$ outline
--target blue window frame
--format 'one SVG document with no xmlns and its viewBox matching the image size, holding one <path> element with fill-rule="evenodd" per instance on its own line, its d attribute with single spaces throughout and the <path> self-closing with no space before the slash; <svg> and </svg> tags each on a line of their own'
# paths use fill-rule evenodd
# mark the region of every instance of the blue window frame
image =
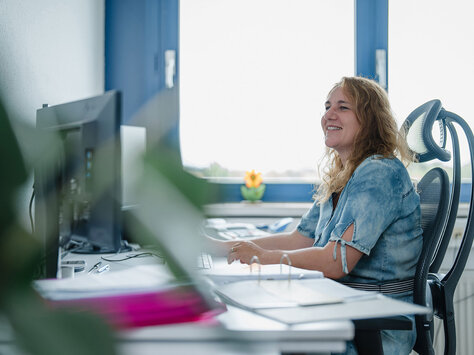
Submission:
<svg viewBox="0 0 474 355">
<path fill-rule="evenodd" d="M 164 65 L 164 53 L 166 49 L 178 50 L 178 1 L 164 0 L 146 0 L 142 1 L 130 0 L 105 0 L 105 86 L 106 90 L 117 89 L 123 91 L 123 117 L 124 123 L 129 123 L 133 116 L 144 104 L 165 87 L 163 71 L 161 69 Z"/>
<path fill-rule="evenodd" d="M 377 49 L 385 50 L 386 54 L 388 51 L 388 0 L 356 0 L 355 12 L 356 42 L 356 64 L 356 74 L 362 76 L 377 79 L 375 55 Z M 387 64 L 385 60 L 385 72 L 387 72 Z"/>
<path fill-rule="evenodd" d="M 157 107 L 168 119 L 174 120 L 174 127 L 169 135 L 167 142 L 179 155 L 179 68 L 176 68 L 175 81 L 178 85 L 170 89 L 165 89 L 164 68 L 164 51 L 172 49 L 179 57 L 179 0 L 106 0 L 105 57 L 105 88 L 121 90 L 123 94 L 123 122 L 141 124 L 141 122 L 132 122 L 136 112 L 148 102 L 159 96 L 161 92 L 167 91 Z M 388 30 L 388 0 L 355 0 L 355 47 L 356 53 L 355 74 L 377 79 L 375 67 L 375 51 L 382 48 L 387 54 Z M 315 187 L 309 183 L 295 184 L 268 183 L 263 201 L 272 202 L 280 201 L 311 202 Z M 240 201 L 240 183 L 220 183 L 218 187 L 225 197 L 225 202 Z M 153 123 L 152 131 L 147 134 L 153 135 Z M 160 117 L 159 111 L 156 117 Z"/>
</svg>

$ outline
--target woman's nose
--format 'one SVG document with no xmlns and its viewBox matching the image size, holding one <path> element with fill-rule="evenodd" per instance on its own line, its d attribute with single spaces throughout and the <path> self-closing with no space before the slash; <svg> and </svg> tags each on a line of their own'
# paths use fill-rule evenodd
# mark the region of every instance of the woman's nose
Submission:
<svg viewBox="0 0 474 355">
<path fill-rule="evenodd" d="M 328 108 L 324 115 L 324 118 L 328 120 L 332 120 L 335 119 L 335 112 L 333 108 L 329 108 L 329 110 Z"/>
</svg>

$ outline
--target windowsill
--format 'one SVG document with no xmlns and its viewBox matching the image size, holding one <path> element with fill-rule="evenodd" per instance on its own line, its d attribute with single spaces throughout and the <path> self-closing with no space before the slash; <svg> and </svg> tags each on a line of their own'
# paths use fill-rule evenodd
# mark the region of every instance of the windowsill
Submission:
<svg viewBox="0 0 474 355">
<path fill-rule="evenodd" d="M 314 181 L 317 180 L 313 177 L 309 177 L 265 177 L 264 182 L 266 184 L 309 184 L 316 185 L 320 184 L 320 181 Z M 203 179 L 210 183 L 227 184 L 238 184 L 240 185 L 246 183 L 242 177 L 203 177 Z"/>
<path fill-rule="evenodd" d="M 312 206 L 312 202 L 260 202 L 252 203 L 244 201 L 240 202 L 221 203 L 206 205 L 205 208 L 205 212 L 208 217 L 294 217 L 299 218 Z"/>
<path fill-rule="evenodd" d="M 313 202 L 257 202 L 253 203 L 245 201 L 233 202 L 209 204 L 204 206 L 206 216 L 211 217 L 295 217 L 299 218 L 312 206 Z M 458 209 L 458 219 L 462 220 L 462 219 L 467 217 L 469 204 L 461 203 Z"/>
</svg>

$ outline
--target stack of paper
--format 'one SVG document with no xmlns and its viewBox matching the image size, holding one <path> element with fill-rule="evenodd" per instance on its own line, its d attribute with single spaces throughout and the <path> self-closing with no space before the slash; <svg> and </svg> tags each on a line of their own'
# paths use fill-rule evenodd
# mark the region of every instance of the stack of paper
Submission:
<svg viewBox="0 0 474 355">
<path fill-rule="evenodd" d="M 173 278 L 165 267 L 161 265 L 138 265 L 124 270 L 104 273 L 100 274 L 89 274 L 85 273 L 79 274 L 73 278 L 36 280 L 33 285 L 36 289 L 44 298 L 58 300 L 105 296 L 133 291 L 142 291 L 161 290 L 172 287 Z"/>
<path fill-rule="evenodd" d="M 100 274 L 82 275 L 73 279 L 62 279 L 40 280 L 36 281 L 34 286 L 52 308 L 66 308 L 78 311 L 88 311 L 103 317 L 108 323 L 117 328 L 131 328 L 152 325 L 202 321 L 211 318 L 223 309 L 212 310 L 207 302 L 192 285 L 179 285 L 173 282 L 169 275 L 161 268 L 154 265 L 141 265 L 127 270 Z"/>
</svg>

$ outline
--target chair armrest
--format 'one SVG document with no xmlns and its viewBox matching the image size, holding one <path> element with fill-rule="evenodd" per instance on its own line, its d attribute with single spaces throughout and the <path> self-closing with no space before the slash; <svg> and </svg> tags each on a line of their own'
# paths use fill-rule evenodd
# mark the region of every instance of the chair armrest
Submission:
<svg viewBox="0 0 474 355">
<path fill-rule="evenodd" d="M 381 330 L 385 329 L 398 330 L 413 330 L 412 322 L 407 317 L 401 316 L 395 316 L 393 317 L 389 317 L 369 319 L 365 319 L 353 320 L 354 325 L 356 329 L 365 330 Z"/>
</svg>

